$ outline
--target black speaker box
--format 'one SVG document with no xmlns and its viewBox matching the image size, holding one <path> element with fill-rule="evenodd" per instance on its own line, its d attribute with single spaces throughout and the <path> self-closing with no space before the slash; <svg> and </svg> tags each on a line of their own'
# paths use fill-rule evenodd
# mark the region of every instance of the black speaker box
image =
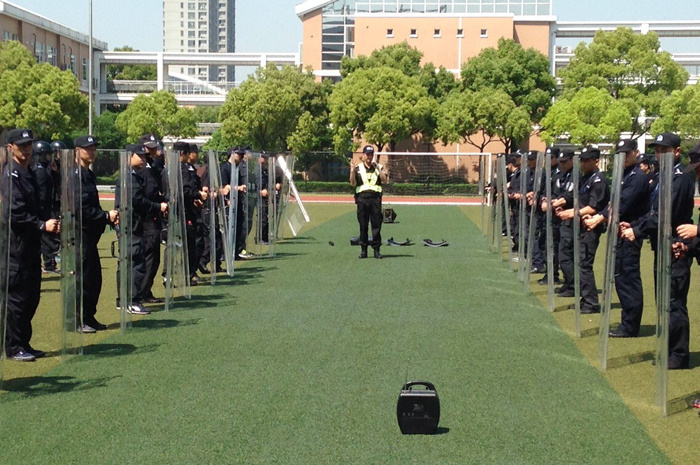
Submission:
<svg viewBox="0 0 700 465">
<path fill-rule="evenodd" d="M 404 434 L 432 434 L 436 433 L 440 415 L 440 405 L 437 391 L 432 383 L 424 381 L 412 381 L 404 384 L 398 399 L 397 408 L 397 418 L 401 432 Z M 414 387 L 422 387 L 425 389 L 414 389 Z"/>
</svg>

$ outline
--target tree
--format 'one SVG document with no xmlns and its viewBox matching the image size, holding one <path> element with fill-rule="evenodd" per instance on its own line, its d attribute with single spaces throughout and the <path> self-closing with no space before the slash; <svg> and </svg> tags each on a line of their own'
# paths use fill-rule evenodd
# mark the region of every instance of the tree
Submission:
<svg viewBox="0 0 700 465">
<path fill-rule="evenodd" d="M 418 77 L 422 85 L 426 88 L 429 95 L 435 98 L 438 102 L 442 102 L 454 91 L 459 89 L 460 84 L 456 79 L 454 74 L 441 65 L 437 70 L 432 63 L 428 63 L 422 67 Z"/>
<path fill-rule="evenodd" d="M 677 132 L 684 138 L 696 138 L 700 137 L 700 86 L 697 84 L 673 92 L 663 102 L 660 109 L 660 117 L 651 125 L 651 134 L 658 134 L 662 132 Z"/>
<path fill-rule="evenodd" d="M 328 119 L 327 98 L 330 88 L 328 83 L 317 83 L 310 69 L 302 73 L 300 68 L 288 66 L 279 69 L 272 64 L 265 68 L 259 68 L 254 76 L 245 81 L 240 87 L 230 92 L 221 111 L 220 118 L 222 122 L 222 140 L 229 145 L 249 145 L 258 150 L 273 151 L 287 151 L 290 147 L 290 142 L 312 148 L 316 145 L 307 141 L 301 143 L 303 134 L 307 134 L 306 126 L 299 129 L 303 132 L 295 135 L 302 115 L 308 114 L 304 120 L 304 125 L 309 125 L 309 119 L 318 120 L 314 124 L 321 131 L 327 131 L 327 124 L 321 124 Z"/>
<path fill-rule="evenodd" d="M 341 61 L 341 77 L 344 78 L 357 70 L 381 67 L 389 67 L 400 71 L 409 76 L 417 76 L 421 71 L 421 67 L 420 63 L 423 57 L 423 53 L 416 48 L 411 46 L 405 41 L 394 45 L 387 46 L 374 50 L 369 57 L 362 55 L 354 59 L 344 55 Z"/>
<path fill-rule="evenodd" d="M 556 91 L 556 80 L 551 76 L 549 58 L 533 48 L 525 49 L 513 40 L 501 38 L 498 42 L 497 48 L 485 48 L 476 56 L 464 63 L 461 73 L 462 83 L 465 90 L 477 91 L 486 88 L 498 89 L 504 92 L 510 97 L 517 107 L 522 107 L 527 111 L 533 124 L 538 123 L 546 113 L 550 106 Z"/>
<path fill-rule="evenodd" d="M 221 110 L 221 106 L 198 106 L 193 109 L 196 122 L 199 123 L 215 123 L 219 122 L 219 115 Z"/>
<path fill-rule="evenodd" d="M 135 141 L 142 135 L 146 133 L 154 133 L 162 137 L 168 136 L 175 137 L 192 137 L 198 134 L 193 110 L 186 108 L 178 108 L 174 94 L 164 90 L 155 92 L 149 95 L 139 95 L 129 104 L 126 110 L 118 115 L 116 119 L 116 126 L 125 133 L 130 141 Z"/>
<path fill-rule="evenodd" d="M 153 81 L 157 80 L 157 69 L 155 65 L 107 65 L 106 70 L 106 75 L 108 80 L 130 80 Z M 114 51 L 123 51 L 127 52 L 134 51 L 138 51 L 129 46 L 124 46 L 115 48 Z"/>
<path fill-rule="evenodd" d="M 516 106 L 510 97 L 503 91 L 498 89 L 486 88 L 476 91 L 453 92 L 440 107 L 438 114 L 437 136 L 444 144 L 464 142 L 477 148 L 480 152 L 484 152 L 487 145 L 492 142 L 498 141 L 504 144 L 508 153 L 515 148 L 515 143 L 528 137 L 531 132 L 531 126 L 530 116 L 524 108 Z"/>
<path fill-rule="evenodd" d="M 63 138 L 74 130 L 87 127 L 88 105 L 87 97 L 80 93 L 78 81 L 70 71 L 62 71 L 48 63 L 37 64 L 33 56 L 18 42 L 4 42 L 0 46 L 0 129 L 16 127 L 27 127 L 34 130 L 36 137 L 50 140 Z"/>
<path fill-rule="evenodd" d="M 623 102 L 615 100 L 606 90 L 593 87 L 589 87 L 579 91 L 570 99 L 560 99 L 552 107 L 541 123 L 543 129 L 541 133 L 542 138 L 549 143 L 554 143 L 559 135 L 568 134 L 572 143 L 582 145 L 587 145 L 605 140 L 614 141 L 619 138 L 620 132 L 631 130 L 632 122 L 628 109 Z"/>
<path fill-rule="evenodd" d="M 574 56 L 570 64 L 560 72 L 564 91 L 563 98 L 570 99 L 577 93 L 586 88 L 592 87 L 606 90 L 613 99 L 623 104 L 627 108 L 631 124 L 629 131 L 637 137 L 649 131 L 653 118 L 659 114 L 662 102 L 674 91 L 682 89 L 687 83 L 689 74 L 681 65 L 675 62 L 669 53 L 661 51 L 658 36 L 653 32 L 638 34 L 629 28 L 620 27 L 614 31 L 598 31 L 590 45 L 582 43 L 575 49 Z"/>
<path fill-rule="evenodd" d="M 119 114 L 109 111 L 104 111 L 102 114 L 94 118 L 93 129 L 93 134 L 100 142 L 100 147 L 106 149 L 123 149 L 127 143 L 127 137 L 126 133 L 119 129 L 116 125 L 116 120 Z"/>
<path fill-rule="evenodd" d="M 353 148 L 363 139 L 370 143 L 377 145 L 380 150 L 387 144 L 393 152 L 397 143 L 408 137 L 434 125 L 434 114 L 437 109 L 437 102 L 427 94 L 427 90 L 421 85 L 417 78 L 408 76 L 398 69 L 386 67 L 360 69 L 350 74 L 336 86 L 329 99 L 330 117 L 334 130 L 334 145 L 337 153 L 345 153 Z"/>
</svg>

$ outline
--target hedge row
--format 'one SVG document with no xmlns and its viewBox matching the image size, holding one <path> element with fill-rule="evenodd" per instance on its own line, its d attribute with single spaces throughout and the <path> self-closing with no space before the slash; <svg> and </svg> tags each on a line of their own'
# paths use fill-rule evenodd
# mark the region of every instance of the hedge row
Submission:
<svg viewBox="0 0 700 465">
<path fill-rule="evenodd" d="M 397 183 L 385 186 L 384 191 L 389 194 L 402 195 L 478 195 L 478 185 L 474 184 L 449 184 Z M 298 191 L 306 193 L 328 193 L 351 194 L 355 191 L 347 182 L 299 181 L 296 184 Z"/>
</svg>

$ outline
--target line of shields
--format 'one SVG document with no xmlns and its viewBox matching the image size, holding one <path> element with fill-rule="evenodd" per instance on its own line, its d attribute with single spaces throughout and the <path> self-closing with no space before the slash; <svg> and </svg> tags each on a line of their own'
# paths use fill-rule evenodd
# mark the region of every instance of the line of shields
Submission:
<svg viewBox="0 0 700 465">
<path fill-rule="evenodd" d="M 512 208 L 509 204 L 505 157 L 499 156 L 495 161 L 493 172 L 488 176 L 484 157 L 479 161 L 482 230 L 487 238 L 491 252 L 500 256 L 523 283 L 524 294 L 530 295 L 530 273 L 535 234 L 535 221 L 522 221 L 526 218 L 536 218 L 539 202 L 528 202 L 524 195 L 517 205 L 520 214 L 519 229 L 518 261 L 514 260 L 514 253 L 511 247 L 513 234 L 509 220 Z M 669 399 L 668 350 L 670 315 L 670 283 L 672 255 L 671 190 L 673 171 L 673 154 L 666 154 L 660 159 L 659 192 L 659 220 L 656 283 L 656 302 L 657 312 L 655 349 L 655 402 L 664 416 L 686 409 L 690 405 L 687 397 Z M 624 156 L 618 155 L 613 157 L 610 210 L 605 246 L 605 262 L 600 319 L 598 326 L 590 331 L 582 331 L 582 321 L 580 303 L 581 282 L 580 271 L 580 239 L 579 196 L 580 188 L 579 157 L 577 153 L 573 160 L 573 203 L 574 213 L 573 226 L 574 290 L 575 297 L 574 312 L 575 333 L 578 338 L 598 334 L 598 363 L 600 371 L 606 371 L 612 364 L 608 349 L 612 295 L 614 291 L 615 264 L 618 236 L 619 220 L 620 194 L 624 169 Z M 547 154 L 538 153 L 534 176 L 534 192 L 543 192 L 547 198 L 552 198 L 552 168 Z M 546 258 L 547 270 L 553 270 L 553 247 L 552 208 L 545 210 Z M 554 273 L 547 273 L 547 307 L 551 313 L 555 311 Z M 525 181 L 528 175 L 522 175 L 520 192 L 525 192 Z"/>
<path fill-rule="evenodd" d="M 211 151 L 207 155 L 206 175 L 211 193 L 207 198 L 209 234 L 212 254 L 217 253 L 225 264 L 228 276 L 234 276 L 234 256 L 238 234 L 244 235 L 254 254 L 274 257 L 276 240 L 297 235 L 310 220 L 291 177 L 295 158 L 285 154 L 267 157 L 259 153 L 249 153 L 238 167 L 231 162 L 231 178 L 246 185 L 245 191 L 228 188 L 229 180 L 224 184 L 218 153 Z M 83 326 L 82 291 L 82 274 L 83 252 L 81 213 L 81 168 L 71 150 L 55 151 L 52 164 L 60 173 L 61 269 L 61 313 L 60 317 L 61 355 L 63 360 L 83 353 L 83 334 L 77 330 Z M 163 271 L 166 312 L 174 308 L 178 297 L 191 298 L 187 223 L 182 185 L 182 166 L 176 153 L 166 153 L 166 176 L 164 189 L 168 203 L 168 212 L 164 220 L 162 239 L 165 243 Z M 138 213 L 134 211 L 132 199 L 136 173 L 132 167 L 132 153 L 122 152 L 119 157 L 119 178 L 115 193 L 115 207 L 119 212 L 120 221 L 116 228 L 118 249 L 117 292 L 120 310 L 120 326 L 123 333 L 131 326 L 131 314 L 127 311 L 134 296 L 134 257 L 140 247 L 139 240 L 134 234 Z M 12 193 L 11 158 L 5 148 L 0 148 L 0 340 L 3 349 L 0 355 L 0 389 L 4 373 L 8 294 L 10 284 L 11 210 Z M 212 273 L 211 284 L 216 284 L 216 273 Z"/>
</svg>

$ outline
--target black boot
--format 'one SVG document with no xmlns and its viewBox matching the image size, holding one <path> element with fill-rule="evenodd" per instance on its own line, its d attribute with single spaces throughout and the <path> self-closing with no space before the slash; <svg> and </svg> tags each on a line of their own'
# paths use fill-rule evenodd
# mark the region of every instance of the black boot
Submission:
<svg viewBox="0 0 700 465">
<path fill-rule="evenodd" d="M 361 259 L 367 258 L 367 247 L 363 247 L 359 256 L 360 260 Z"/>
<path fill-rule="evenodd" d="M 375 248 L 377 249 L 374 249 L 374 258 L 377 259 L 381 259 L 383 258 L 381 254 L 380 253 L 379 248 Z"/>
</svg>

